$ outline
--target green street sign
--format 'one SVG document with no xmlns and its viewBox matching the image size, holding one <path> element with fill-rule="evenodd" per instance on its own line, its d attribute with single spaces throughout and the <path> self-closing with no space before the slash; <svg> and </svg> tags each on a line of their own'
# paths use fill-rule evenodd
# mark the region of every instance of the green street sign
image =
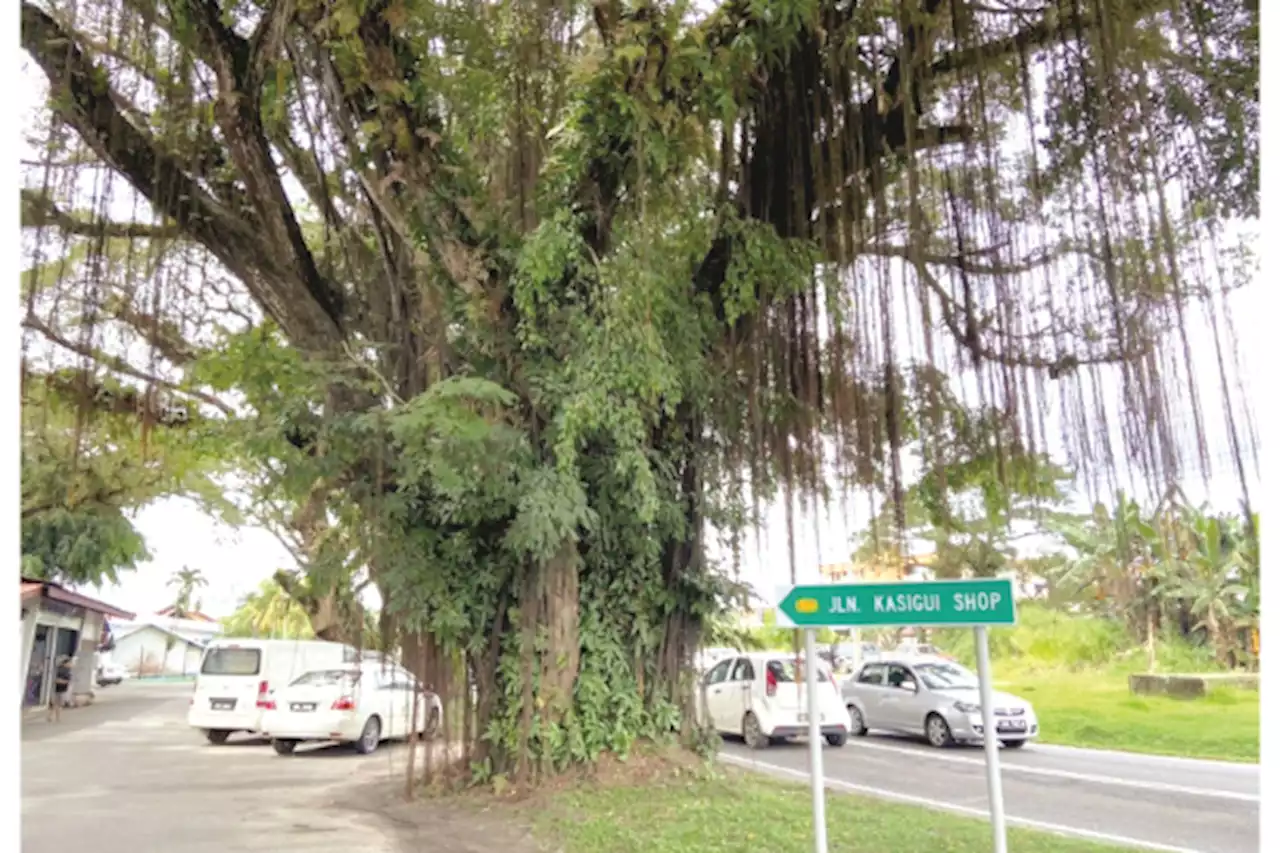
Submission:
<svg viewBox="0 0 1280 853">
<path fill-rule="evenodd" d="M 797 627 L 920 626 L 925 627 L 1015 625 L 1016 617 L 1012 582 L 1008 579 L 978 579 L 921 582 L 871 583 L 831 585 L 807 585 L 794 587 L 779 604 L 779 610 Z"/>
</svg>

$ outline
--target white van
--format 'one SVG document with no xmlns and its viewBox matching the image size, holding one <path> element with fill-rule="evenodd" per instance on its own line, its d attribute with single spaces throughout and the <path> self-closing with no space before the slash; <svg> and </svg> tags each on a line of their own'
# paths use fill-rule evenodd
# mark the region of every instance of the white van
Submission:
<svg viewBox="0 0 1280 853">
<path fill-rule="evenodd" d="M 320 670 L 335 669 L 358 662 L 362 657 L 353 645 L 325 641 L 279 640 L 244 638 L 220 638 L 209 645 L 203 658 L 188 712 L 188 724 L 204 732 L 210 743 L 222 745 L 233 732 L 261 733 L 262 712 L 274 708 L 274 691 L 283 688 L 305 673 Z"/>
</svg>

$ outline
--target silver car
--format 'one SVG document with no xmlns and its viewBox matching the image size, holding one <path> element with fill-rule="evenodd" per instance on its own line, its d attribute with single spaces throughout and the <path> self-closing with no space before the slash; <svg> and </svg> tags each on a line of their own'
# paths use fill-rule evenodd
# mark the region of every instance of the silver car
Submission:
<svg viewBox="0 0 1280 853">
<path fill-rule="evenodd" d="M 984 737 L 977 675 L 954 662 L 941 658 L 892 656 L 866 664 L 842 686 L 842 694 L 851 718 L 851 734 L 864 735 L 869 728 L 925 736 L 933 746 L 943 748 L 958 742 L 981 742 Z M 1038 721 L 1030 703 L 1011 694 L 994 691 L 996 735 L 1006 747 L 1019 748 L 1038 737 Z"/>
</svg>

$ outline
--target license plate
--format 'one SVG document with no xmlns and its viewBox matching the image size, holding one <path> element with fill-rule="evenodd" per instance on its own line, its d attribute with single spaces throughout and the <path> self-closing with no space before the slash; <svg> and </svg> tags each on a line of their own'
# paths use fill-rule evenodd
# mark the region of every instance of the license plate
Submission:
<svg viewBox="0 0 1280 853">
<path fill-rule="evenodd" d="M 233 699 L 213 699 L 210 704 L 212 710 L 234 710 L 237 702 Z"/>
<path fill-rule="evenodd" d="M 1020 720 L 1016 721 L 1002 721 L 997 723 L 997 731 L 1002 732 L 1021 732 L 1026 730 L 1026 722 Z"/>
<path fill-rule="evenodd" d="M 314 711 L 316 707 L 316 703 L 291 703 L 290 707 L 291 711 L 298 712 L 310 712 Z"/>
</svg>

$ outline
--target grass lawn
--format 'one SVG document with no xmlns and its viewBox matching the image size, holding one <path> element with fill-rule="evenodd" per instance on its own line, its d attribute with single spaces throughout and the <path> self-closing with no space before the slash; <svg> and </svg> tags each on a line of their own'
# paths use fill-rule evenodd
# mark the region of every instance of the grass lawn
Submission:
<svg viewBox="0 0 1280 853">
<path fill-rule="evenodd" d="M 731 769 L 713 774 L 702 772 L 635 785 L 576 787 L 559 793 L 540 806 L 535 825 L 536 834 L 567 853 L 738 853 L 757 850 L 772 853 L 810 853 L 812 849 L 811 801 L 808 788 Z M 989 824 L 979 820 L 829 791 L 826 801 L 829 849 L 845 853 L 990 853 L 991 843 Z M 1116 853 L 1120 848 L 1020 829 L 1010 829 L 1010 849 L 1024 853 Z"/>
<path fill-rule="evenodd" d="M 1128 691 L 1127 676 L 1121 673 L 1086 673 L 1052 672 L 1021 674 L 1015 672 L 1003 673 L 996 668 L 997 687 L 1032 701 L 1041 722 L 1041 740 L 1047 743 L 1199 758 L 1255 762 L 1259 760 L 1259 692 L 1219 687 L 1200 700 L 1180 700 L 1156 696 L 1133 696 Z"/>
</svg>

